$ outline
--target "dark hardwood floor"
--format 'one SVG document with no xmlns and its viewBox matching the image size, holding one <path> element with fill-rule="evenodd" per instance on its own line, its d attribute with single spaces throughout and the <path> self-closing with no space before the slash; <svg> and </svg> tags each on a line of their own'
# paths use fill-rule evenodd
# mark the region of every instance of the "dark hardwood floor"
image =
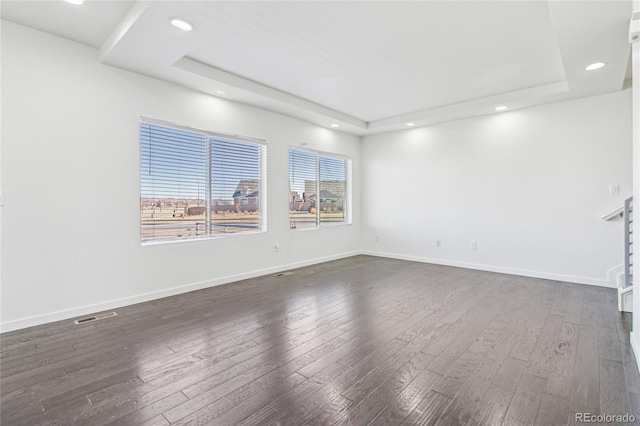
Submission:
<svg viewBox="0 0 640 426">
<path fill-rule="evenodd" d="M 80 325 L 63 321 L 1 335 L 1 425 L 13 425 L 297 425 L 545 425 L 574 424 L 576 413 L 636 415 L 640 421 L 640 377 L 628 340 L 631 318 L 616 311 L 616 291 L 609 289 L 366 256 L 359 256 L 300 269 L 285 277 L 267 276 L 118 309 L 116 317 Z"/>
</svg>

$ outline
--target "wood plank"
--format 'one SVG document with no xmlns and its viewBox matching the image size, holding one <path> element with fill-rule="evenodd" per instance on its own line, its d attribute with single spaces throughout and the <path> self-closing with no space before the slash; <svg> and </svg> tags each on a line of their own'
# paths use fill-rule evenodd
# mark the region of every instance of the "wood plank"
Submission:
<svg viewBox="0 0 640 426">
<path fill-rule="evenodd" d="M 630 399 L 630 406 L 631 412 L 637 417 L 635 418 L 640 418 L 640 395 L 633 394 L 629 393 L 631 394 L 628 394 Z"/>
<path fill-rule="evenodd" d="M 278 359 L 273 363 L 260 363 L 255 367 L 228 380 L 217 382 L 217 386 L 212 388 L 206 387 L 204 389 L 198 386 L 193 386 L 183 389 L 183 393 L 190 397 L 189 401 L 162 414 L 173 424 L 185 417 L 184 424 L 194 418 L 214 419 L 232 406 L 236 405 L 237 401 L 245 398 L 258 392 L 265 387 L 271 387 L 274 391 L 281 385 L 285 384 L 289 381 L 288 377 L 294 377 L 298 380 L 297 376 L 293 374 L 299 366 L 303 366 L 330 352 L 345 342 L 342 338 L 337 338 L 305 353 L 278 367 Z M 284 389 L 289 389 L 286 385 Z M 217 400 L 222 400 L 215 404 Z"/>
<path fill-rule="evenodd" d="M 490 352 L 485 357 L 479 367 L 474 373 L 463 385 L 453 401 L 449 404 L 441 415 L 446 420 L 455 424 L 465 424 L 469 421 L 480 406 L 485 403 L 483 400 L 486 396 L 486 392 L 490 383 L 501 367 L 504 357 L 496 352 Z"/>
<path fill-rule="evenodd" d="M 513 392 L 494 386 L 490 386 L 486 391 L 479 399 L 475 405 L 477 408 L 474 412 L 473 410 L 467 425 L 501 425 L 513 396 Z"/>
<path fill-rule="evenodd" d="M 428 354 L 438 357 L 429 366 L 430 370 L 444 375 L 451 366 L 470 346 L 474 341 L 487 327 L 491 323 L 493 316 L 492 312 L 480 308 L 478 312 L 473 311 L 469 313 L 453 326 L 448 329 L 446 334 L 437 336 L 429 342 L 423 351 Z"/>
<path fill-rule="evenodd" d="M 242 415 L 246 416 L 240 422 L 245 426 L 254 425 L 258 426 L 273 423 L 282 417 L 285 412 L 289 411 L 291 406 L 318 393 L 323 387 L 323 383 L 314 379 L 307 379 L 305 378 L 302 383 L 287 392 L 281 394 L 274 397 L 270 396 L 267 404 L 258 409 L 247 410 L 247 405 L 244 401 L 241 406 L 233 408 L 241 413 L 231 416 L 228 414 L 216 420 L 218 422 L 228 422 L 228 424 L 239 424 L 238 420 Z M 259 405 L 254 400 L 253 405 Z M 277 423 L 282 424 L 282 422 Z"/>
<path fill-rule="evenodd" d="M 563 316 L 552 314 L 548 316 L 529 359 L 529 363 L 526 372 L 543 378 L 547 377 L 550 365 L 550 361 L 553 357 L 556 344 L 563 321 Z"/>
<path fill-rule="evenodd" d="M 7 403 L 3 403 L 0 412 L 0 424 L 16 424 L 21 420 L 28 418 L 40 418 L 45 410 L 40 401 L 34 400 L 31 398 L 26 398 L 28 399 L 10 401 Z"/>
<path fill-rule="evenodd" d="M 365 343 L 370 351 L 376 346 L 395 338 L 399 333 L 405 330 L 424 318 L 429 315 L 429 311 L 421 311 L 413 315 L 396 323 L 392 323 L 390 328 L 383 328 L 382 333 L 377 333 L 372 340 L 368 334 L 362 334 L 356 339 L 352 340 L 343 346 L 320 358 L 300 369 L 299 373 L 306 377 L 312 377 L 331 363 L 339 360 L 346 356 L 349 356 L 351 352 L 358 350 L 361 343 Z"/>
<path fill-rule="evenodd" d="M 142 423 L 141 422 L 139 426 L 170 426 L 170 423 L 161 415 L 159 415 L 157 416 Z"/>
<path fill-rule="evenodd" d="M 111 420 L 109 424 L 112 426 L 124 426 L 144 423 L 158 417 L 161 413 L 178 405 L 188 400 L 188 398 L 181 392 L 177 392 L 173 394 L 154 402 L 139 409 L 116 419 Z"/>
<path fill-rule="evenodd" d="M 433 391 L 429 391 L 425 397 L 419 402 L 415 408 L 409 415 L 401 425 L 437 425 L 443 412 L 451 403 L 451 398 Z"/>
<path fill-rule="evenodd" d="M 632 330 L 632 324 L 620 321 L 619 321 L 617 322 L 616 323 L 616 329 L 618 337 L 619 340 L 625 342 L 629 342 L 631 330 Z"/>
<path fill-rule="evenodd" d="M 624 374 L 624 370 L 622 362 L 612 360 L 605 358 L 600 358 L 600 405 L 602 413 L 611 414 L 617 414 L 621 415 L 631 412 L 630 399 L 625 387 Z"/>
<path fill-rule="evenodd" d="M 441 377 L 441 376 L 428 370 L 422 370 L 402 391 L 396 398 L 391 399 L 389 403 L 372 422 L 371 425 L 387 425 L 400 424 L 417 408 L 420 403 L 427 395 L 433 386 Z"/>
<path fill-rule="evenodd" d="M 203 420 L 223 425 L 250 424 L 260 425 L 278 417 L 276 411 L 285 406 L 288 398 L 315 392 L 321 385 L 312 379 L 308 379 L 298 373 L 293 373 L 280 382 L 270 382 L 266 387 L 246 386 L 230 394 L 216 403 L 214 407 L 208 407 L 182 420 L 179 424 L 190 424 L 194 419 L 199 422 Z"/>
<path fill-rule="evenodd" d="M 622 360 L 621 348 L 619 343 L 616 329 L 603 327 L 598 327 L 599 357 L 621 362 Z"/>
<path fill-rule="evenodd" d="M 548 425 L 560 426 L 567 425 L 569 421 L 570 405 L 569 401 L 557 397 L 546 393 L 544 393 L 541 399 L 535 420 L 535 426 L 550 426 Z"/>
<path fill-rule="evenodd" d="M 621 347 L 621 353 L 624 371 L 625 380 L 627 391 L 633 394 L 640 395 L 640 374 L 637 366 L 636 359 L 630 344 L 628 341 L 621 341 L 620 345 Z"/>
<path fill-rule="evenodd" d="M 526 322 L 525 329 L 526 330 L 522 337 L 514 347 L 510 354 L 513 358 L 517 358 L 525 361 L 529 361 L 530 356 L 537 342 L 537 340 L 545 323 L 547 318 L 545 314 L 545 310 L 541 308 L 530 311 L 529 318 Z"/>
<path fill-rule="evenodd" d="M 457 360 L 455 362 L 438 383 L 434 386 L 433 390 L 437 392 L 452 398 L 456 395 L 465 382 L 477 368 L 484 356 L 484 353 L 471 352 L 467 351 Z"/>
<path fill-rule="evenodd" d="M 579 325 L 581 319 L 583 299 L 584 299 L 584 287 L 578 285 L 566 283 L 558 283 L 560 290 L 550 312 L 552 314 L 561 315 L 565 321 L 574 324 Z"/>
<path fill-rule="evenodd" d="M 502 424 L 505 426 L 533 425 L 536 417 L 542 396 L 545 384 L 545 380 L 539 377 L 526 373 L 521 376 L 520 381 L 505 416 Z"/>
<path fill-rule="evenodd" d="M 572 395 L 573 378 L 579 331 L 579 326 L 565 321 L 562 326 L 557 340 L 554 347 L 554 352 L 550 362 L 549 371 L 545 388 L 545 392 L 566 400 L 570 400 Z"/>
<path fill-rule="evenodd" d="M 493 379 L 490 385 L 503 389 L 512 394 L 514 393 L 520 380 L 522 374 L 527 365 L 527 362 L 514 358 L 507 357 L 502 364 L 501 368 Z"/>
<path fill-rule="evenodd" d="M 582 324 L 580 327 L 575 363 L 572 391 L 571 408 L 572 415 L 576 413 L 585 413 L 600 414 L 600 391 L 599 363 L 597 351 L 593 349 L 598 347 L 597 332 L 594 326 Z"/>
<path fill-rule="evenodd" d="M 372 421 L 375 417 L 389 405 L 390 401 L 396 400 L 398 396 L 402 394 L 402 391 L 422 373 L 427 362 L 431 357 L 428 355 L 418 352 L 413 358 L 385 380 L 379 384 L 379 386 L 364 398 L 360 399 L 362 394 L 358 395 L 358 399 L 353 402 L 358 403 L 349 410 L 345 419 L 339 420 L 354 425 L 365 425 Z M 427 374 L 422 377 L 429 388 L 440 376 Z"/>
<path fill-rule="evenodd" d="M 353 366 L 346 366 L 336 362 L 319 373 L 312 379 L 325 384 L 318 391 L 307 398 L 302 398 L 298 403 L 282 413 L 282 418 L 277 420 L 278 425 L 299 425 L 311 420 L 315 417 L 329 418 L 333 415 L 341 416 L 345 411 L 336 411 L 331 407 L 335 407 L 334 400 L 339 400 L 335 403 L 340 404 L 342 398 L 341 394 L 387 359 L 392 356 L 406 344 L 398 339 L 394 339 L 366 357 L 359 363 Z"/>
<path fill-rule="evenodd" d="M 307 425 L 325 425 L 329 424 L 330 419 L 340 418 L 356 404 L 347 398 L 339 396 L 334 399 L 310 420 L 304 424 Z"/>
</svg>

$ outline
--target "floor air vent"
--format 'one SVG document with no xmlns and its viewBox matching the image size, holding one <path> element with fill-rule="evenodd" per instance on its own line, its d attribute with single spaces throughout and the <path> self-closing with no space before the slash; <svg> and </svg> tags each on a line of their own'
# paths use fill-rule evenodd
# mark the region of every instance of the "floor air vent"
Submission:
<svg viewBox="0 0 640 426">
<path fill-rule="evenodd" d="M 288 272 L 283 272 L 272 275 L 275 277 L 281 277 L 291 275 L 293 274 L 293 272 L 287 271 Z"/>
<path fill-rule="evenodd" d="M 117 316 L 117 312 L 107 312 L 109 313 L 105 313 L 97 315 L 76 320 L 73 322 L 77 325 L 84 324 L 90 322 L 96 321 L 109 318 L 112 317 Z"/>
</svg>

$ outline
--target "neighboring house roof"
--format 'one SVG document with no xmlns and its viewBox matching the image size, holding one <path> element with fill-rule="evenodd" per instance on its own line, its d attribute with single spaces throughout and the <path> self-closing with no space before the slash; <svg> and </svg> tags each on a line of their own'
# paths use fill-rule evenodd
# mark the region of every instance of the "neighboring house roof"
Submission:
<svg viewBox="0 0 640 426">
<path fill-rule="evenodd" d="M 320 192 L 320 196 L 321 200 L 337 200 L 338 198 L 339 197 L 335 194 L 327 190 L 321 190 Z"/>
<path fill-rule="evenodd" d="M 257 179 L 250 179 L 246 180 L 240 180 L 233 195 L 233 198 L 240 197 L 256 197 L 259 191 L 258 187 L 259 185 Z"/>
<path fill-rule="evenodd" d="M 235 198 L 241 197 L 242 198 L 247 198 L 258 197 L 259 195 L 259 190 L 258 190 L 248 194 L 242 194 L 242 191 L 236 191 L 233 196 Z"/>
</svg>

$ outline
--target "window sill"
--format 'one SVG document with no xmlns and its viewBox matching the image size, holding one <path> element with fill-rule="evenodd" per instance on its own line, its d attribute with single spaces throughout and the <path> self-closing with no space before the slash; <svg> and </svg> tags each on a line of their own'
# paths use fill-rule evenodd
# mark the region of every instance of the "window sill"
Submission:
<svg viewBox="0 0 640 426">
<path fill-rule="evenodd" d="M 153 246 L 173 244 L 188 243 L 216 240 L 233 238 L 253 236 L 264 235 L 268 231 L 264 230 L 264 231 L 248 233 L 238 233 L 220 234 L 203 237 L 199 238 L 195 238 L 175 240 L 158 240 L 140 241 L 140 245 L 144 247 L 147 246 Z"/>
<path fill-rule="evenodd" d="M 352 226 L 352 223 L 335 223 L 337 224 L 319 226 L 319 227 L 297 228 L 289 228 L 289 231 L 293 232 L 314 231 L 314 230 L 327 229 L 346 227 L 348 227 Z"/>
</svg>

